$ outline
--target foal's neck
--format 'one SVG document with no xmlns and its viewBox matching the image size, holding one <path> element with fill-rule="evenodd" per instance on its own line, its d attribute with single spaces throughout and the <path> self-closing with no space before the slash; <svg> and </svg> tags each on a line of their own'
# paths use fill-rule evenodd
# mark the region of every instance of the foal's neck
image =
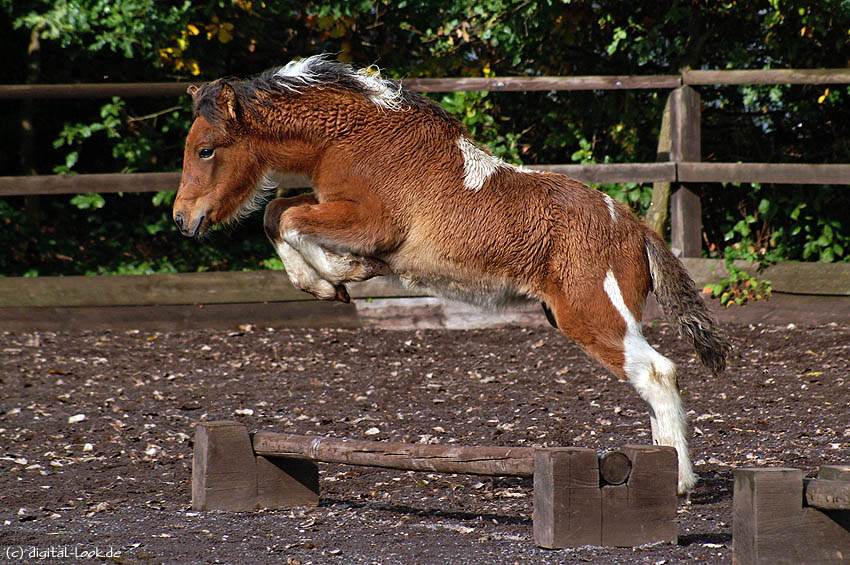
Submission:
<svg viewBox="0 0 850 565">
<path fill-rule="evenodd" d="M 376 116 L 381 113 L 370 101 L 327 90 L 285 97 L 265 108 L 263 114 L 253 125 L 259 138 L 267 140 L 260 153 L 267 155 L 272 168 L 282 172 L 294 172 L 311 175 L 324 153 L 338 141 L 350 136 L 367 124 L 375 127 L 375 122 L 387 116 Z"/>
</svg>

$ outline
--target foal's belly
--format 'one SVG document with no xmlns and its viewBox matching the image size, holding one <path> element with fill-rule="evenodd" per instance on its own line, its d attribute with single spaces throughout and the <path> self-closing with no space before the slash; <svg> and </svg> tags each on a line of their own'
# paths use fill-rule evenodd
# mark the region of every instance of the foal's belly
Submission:
<svg viewBox="0 0 850 565">
<path fill-rule="evenodd" d="M 433 264 L 425 268 L 412 268 L 408 265 L 394 265 L 390 262 L 394 276 L 406 288 L 418 290 L 448 299 L 471 304 L 485 308 L 502 308 L 526 303 L 532 299 L 512 281 L 485 273 L 475 272 L 463 267 L 435 269 Z"/>
</svg>

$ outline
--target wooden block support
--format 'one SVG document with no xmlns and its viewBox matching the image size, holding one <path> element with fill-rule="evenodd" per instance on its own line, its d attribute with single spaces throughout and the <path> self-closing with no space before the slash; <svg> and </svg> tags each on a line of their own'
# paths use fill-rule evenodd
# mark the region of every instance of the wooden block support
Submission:
<svg viewBox="0 0 850 565">
<path fill-rule="evenodd" d="M 600 546 L 632 547 L 655 542 L 676 543 L 678 538 L 677 515 L 677 504 L 678 460 L 675 448 L 663 446 L 624 446 L 621 450 L 631 462 L 631 472 L 626 483 L 619 485 L 605 485 L 601 486 L 602 525 Z"/>
<path fill-rule="evenodd" d="M 536 450 L 533 480 L 533 532 L 536 545 L 546 548 L 562 548 L 589 545 L 600 545 L 601 539 L 600 533 L 602 521 L 600 498 L 598 456 L 594 450 L 583 448 L 541 448 Z"/>
<path fill-rule="evenodd" d="M 192 478 L 192 508 L 196 510 L 212 510 L 245 511 L 258 509 L 257 498 L 257 478 L 255 457 L 247 429 L 244 425 L 234 422 L 223 421 L 196 424 L 195 432 Z"/>
<path fill-rule="evenodd" d="M 593 450 L 574 448 L 550 448 L 536 450 L 534 477 L 534 509 L 533 522 L 535 543 L 540 547 L 561 548 L 585 545 L 631 547 L 657 542 L 677 543 L 677 495 L 678 463 L 675 448 L 659 446 L 624 446 L 618 453 L 624 457 L 607 455 L 602 460 L 610 459 L 609 465 L 615 468 L 606 470 L 613 477 L 627 476 L 620 485 L 604 484 L 597 456 Z M 625 474 L 623 457 L 627 459 L 629 472 Z"/>
<path fill-rule="evenodd" d="M 236 422 L 222 421 L 201 423 L 196 426 L 193 460 L 192 508 L 198 510 L 250 511 L 263 508 L 280 509 L 318 505 L 319 488 L 318 483 L 318 470 L 315 462 L 281 458 L 268 458 L 255 455 L 251 438 L 245 426 Z"/>
<path fill-rule="evenodd" d="M 810 563 L 835 564 L 850 562 L 850 518 L 847 511 L 824 511 L 804 506 L 803 472 L 797 469 L 783 468 L 759 469 L 748 468 L 735 470 L 733 513 L 734 561 L 738 565 L 772 565 Z"/>
<path fill-rule="evenodd" d="M 394 468 L 495 475 L 533 476 L 534 492 L 533 528 L 535 541 L 539 547 L 560 548 L 589 545 L 636 546 L 659 541 L 675 542 L 677 538 L 676 513 L 677 458 L 675 448 L 654 446 L 628 446 L 599 458 L 595 450 L 584 448 L 511 448 L 423 446 L 265 433 L 250 435 L 244 425 L 234 422 L 223 421 L 197 424 L 195 435 L 192 486 L 192 508 L 199 510 L 249 511 L 260 509 L 282 509 L 319 505 L 318 460 Z"/>
</svg>

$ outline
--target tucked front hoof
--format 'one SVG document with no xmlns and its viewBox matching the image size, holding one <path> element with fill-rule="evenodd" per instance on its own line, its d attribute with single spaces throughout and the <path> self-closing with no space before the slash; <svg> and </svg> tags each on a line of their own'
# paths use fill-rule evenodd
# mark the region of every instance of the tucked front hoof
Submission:
<svg viewBox="0 0 850 565">
<path fill-rule="evenodd" d="M 336 286 L 336 295 L 334 299 L 343 303 L 350 303 L 351 300 L 346 288 L 344 285 L 341 284 Z"/>
<path fill-rule="evenodd" d="M 384 261 L 377 259 L 368 257 L 364 257 L 363 260 L 366 269 L 369 273 L 369 278 L 376 276 L 384 276 L 392 274 L 390 267 Z"/>
<path fill-rule="evenodd" d="M 285 199 L 279 198 L 269 202 L 266 206 L 264 213 L 264 230 L 268 239 L 274 244 L 278 243 L 282 240 L 280 232 L 280 222 L 282 214 L 289 207 Z"/>
</svg>

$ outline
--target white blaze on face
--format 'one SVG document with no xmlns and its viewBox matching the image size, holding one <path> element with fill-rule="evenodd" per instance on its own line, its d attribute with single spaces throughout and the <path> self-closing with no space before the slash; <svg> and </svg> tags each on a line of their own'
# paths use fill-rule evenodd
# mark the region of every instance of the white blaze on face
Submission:
<svg viewBox="0 0 850 565">
<path fill-rule="evenodd" d="M 642 335 L 640 326 L 626 305 L 616 279 L 612 271 L 608 270 L 603 286 L 611 302 L 626 323 L 626 331 L 623 342 L 624 352 L 624 370 L 629 380 L 643 399 L 650 407 L 650 415 L 653 439 L 655 444 L 675 447 L 678 453 L 679 467 L 679 491 L 683 492 L 695 485 L 696 477 L 693 472 L 688 452 L 686 436 L 687 427 L 686 416 L 678 392 L 675 365 L 650 346 Z"/>
</svg>

